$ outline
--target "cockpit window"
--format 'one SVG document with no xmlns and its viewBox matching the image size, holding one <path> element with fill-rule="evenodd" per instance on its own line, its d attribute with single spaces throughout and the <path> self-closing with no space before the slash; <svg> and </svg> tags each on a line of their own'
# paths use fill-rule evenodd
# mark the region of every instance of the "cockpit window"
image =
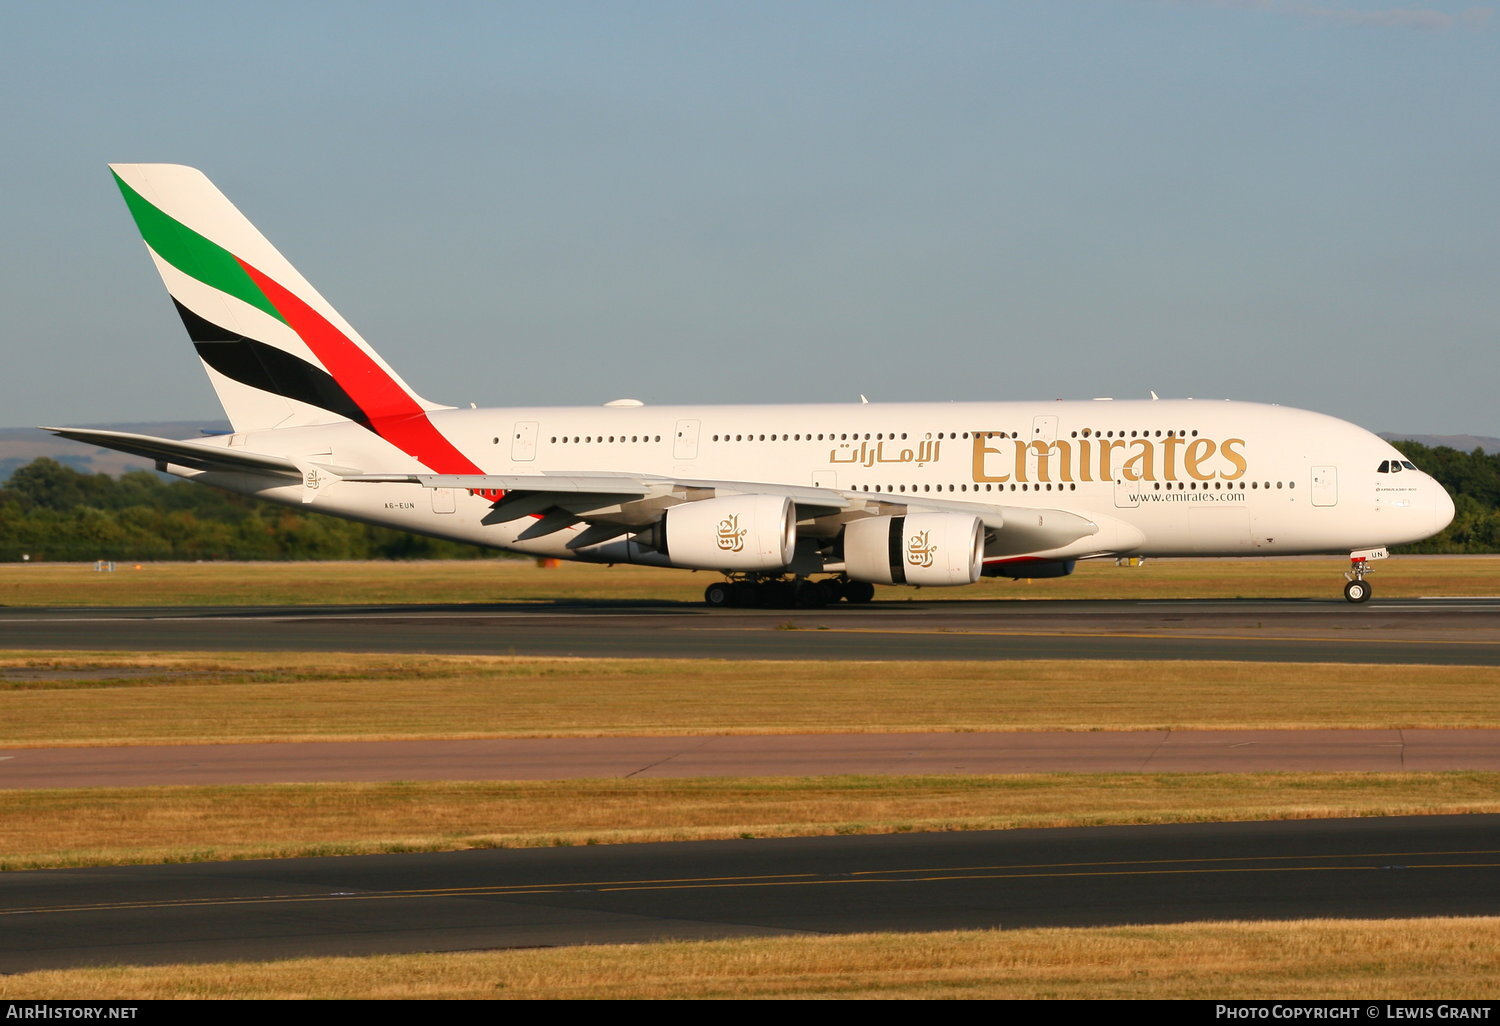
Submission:
<svg viewBox="0 0 1500 1026">
<path fill-rule="evenodd" d="M 1377 469 L 1377 473 L 1385 474 L 1390 472 L 1390 461 L 1382 461 Z"/>
<path fill-rule="evenodd" d="M 1407 460 L 1401 460 L 1401 465 L 1409 470 L 1418 470 L 1413 463 Z"/>
</svg>

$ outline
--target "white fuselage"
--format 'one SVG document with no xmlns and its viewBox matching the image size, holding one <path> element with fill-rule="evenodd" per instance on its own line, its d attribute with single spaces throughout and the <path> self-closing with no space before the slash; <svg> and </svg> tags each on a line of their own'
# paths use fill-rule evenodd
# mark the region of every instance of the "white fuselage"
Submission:
<svg viewBox="0 0 1500 1026">
<path fill-rule="evenodd" d="M 642 405 L 444 410 L 429 414 L 434 427 L 487 475 L 614 473 L 733 483 L 740 493 L 754 493 L 754 484 L 809 487 L 961 510 L 965 505 L 1067 511 L 1099 524 L 1099 532 L 1060 547 L 1028 551 L 1002 530 L 985 549 L 985 563 L 1114 555 L 1249 555 L 1347 552 L 1415 541 L 1441 530 L 1454 514 L 1451 499 L 1427 473 L 1402 467 L 1398 451 L 1370 432 L 1330 416 L 1268 405 L 1212 400 L 1099 401 L 658 407 Z M 494 496 L 411 484 L 341 481 L 340 473 L 457 473 L 456 468 L 427 467 L 357 424 L 341 423 L 225 436 L 214 443 L 285 457 L 316 469 L 300 484 L 246 474 L 169 469 L 184 476 L 278 501 L 390 527 L 526 553 L 596 561 L 663 564 L 662 556 L 621 538 L 574 551 L 566 546 L 582 525 L 529 540 L 517 540 L 527 522 L 484 522 Z"/>
</svg>

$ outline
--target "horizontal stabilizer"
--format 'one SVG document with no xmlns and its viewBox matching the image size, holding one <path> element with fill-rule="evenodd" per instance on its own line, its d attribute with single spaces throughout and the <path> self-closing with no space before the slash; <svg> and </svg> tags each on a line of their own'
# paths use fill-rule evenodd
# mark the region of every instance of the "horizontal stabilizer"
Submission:
<svg viewBox="0 0 1500 1026">
<path fill-rule="evenodd" d="M 198 443 L 110 430 L 43 427 L 48 431 L 65 438 L 154 460 L 204 471 L 237 471 L 300 479 L 304 474 L 297 464 L 282 457 L 265 455 Z"/>
</svg>

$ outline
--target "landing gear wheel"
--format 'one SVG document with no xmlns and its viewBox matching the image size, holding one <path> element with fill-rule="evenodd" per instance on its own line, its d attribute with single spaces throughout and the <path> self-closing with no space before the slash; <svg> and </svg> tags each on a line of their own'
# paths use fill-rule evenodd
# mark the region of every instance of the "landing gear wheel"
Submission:
<svg viewBox="0 0 1500 1026">
<path fill-rule="evenodd" d="M 796 608 L 803 609 L 813 609 L 823 607 L 827 601 L 825 593 L 820 583 L 811 581 L 799 581 L 794 586 L 794 594 L 793 601 Z"/>
<path fill-rule="evenodd" d="M 774 609 L 787 609 L 794 608 L 796 593 L 792 582 L 781 580 L 762 581 L 757 588 L 759 601 L 756 603 L 763 608 Z"/>
<path fill-rule="evenodd" d="M 731 586 L 728 582 L 715 582 L 706 588 L 704 594 L 704 601 L 709 607 L 718 608 L 728 607 L 733 604 Z"/>
<path fill-rule="evenodd" d="M 1371 584 L 1361 579 L 1347 581 L 1344 590 L 1344 596 L 1350 603 L 1362 603 L 1367 601 L 1371 598 L 1372 592 Z"/>
<path fill-rule="evenodd" d="M 873 599 L 875 591 L 874 585 L 868 582 L 860 581 L 848 581 L 843 586 L 843 594 L 845 601 L 854 604 L 868 603 Z"/>
</svg>

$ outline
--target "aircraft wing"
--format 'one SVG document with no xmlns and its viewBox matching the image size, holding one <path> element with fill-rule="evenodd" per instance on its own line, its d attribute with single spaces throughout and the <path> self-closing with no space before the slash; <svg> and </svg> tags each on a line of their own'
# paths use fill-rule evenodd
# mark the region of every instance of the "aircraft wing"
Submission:
<svg viewBox="0 0 1500 1026">
<path fill-rule="evenodd" d="M 555 496 L 561 501 L 576 501 L 571 497 L 583 495 L 635 496 L 639 497 L 677 495 L 687 501 L 712 496 L 691 493 L 708 492 L 715 494 L 774 494 L 789 496 L 802 511 L 841 510 L 849 505 L 843 493 L 831 489 L 741 482 L 675 478 L 627 473 L 602 472 L 587 474 L 479 475 L 404 474 L 390 475 L 368 474 L 344 476 L 347 481 L 417 483 L 429 488 L 453 488 L 479 492 L 494 491 L 506 493 L 498 504 L 509 505 L 524 495 L 537 500 Z"/>
<path fill-rule="evenodd" d="M 524 541 L 585 523 L 588 527 L 567 544 L 574 550 L 649 528 L 673 505 L 729 495 L 784 495 L 795 503 L 799 535 L 834 537 L 845 522 L 871 516 L 905 515 L 910 512 L 948 512 L 980 516 L 987 530 L 986 554 L 1005 555 L 1052 550 L 1097 533 L 1100 527 L 1088 517 L 1062 509 L 1018 507 L 914 495 L 875 494 L 808 486 L 668 477 L 623 473 L 511 475 L 367 474 L 345 476 L 347 482 L 417 483 L 428 488 L 451 488 L 498 495 L 484 523 L 503 523 L 530 516 L 538 520 L 520 535 Z"/>
<path fill-rule="evenodd" d="M 297 464 L 284 458 L 192 442 L 110 430 L 44 427 L 40 429 L 72 440 L 128 453 L 157 461 L 205 471 L 234 471 L 300 479 L 304 473 Z"/>
</svg>

